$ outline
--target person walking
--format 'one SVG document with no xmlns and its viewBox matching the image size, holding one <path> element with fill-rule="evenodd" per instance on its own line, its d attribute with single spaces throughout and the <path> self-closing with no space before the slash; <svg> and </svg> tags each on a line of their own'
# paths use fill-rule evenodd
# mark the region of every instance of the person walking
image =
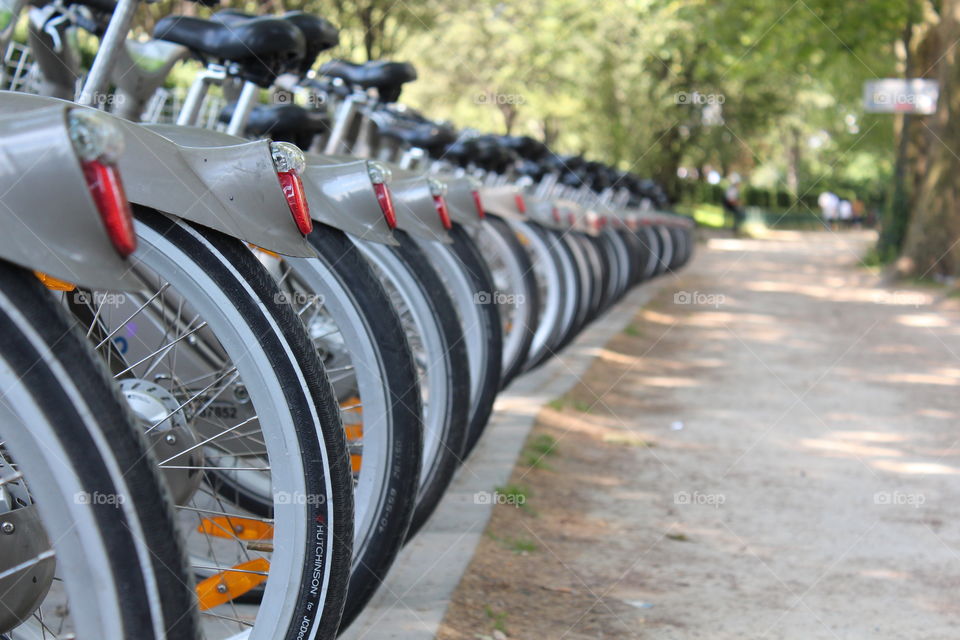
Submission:
<svg viewBox="0 0 960 640">
<path fill-rule="evenodd" d="M 837 217 L 839 202 L 839 197 L 830 191 L 824 191 L 818 198 L 818 203 L 820 207 L 824 224 L 828 228 L 832 228 L 833 224 Z"/>
<path fill-rule="evenodd" d="M 733 180 L 725 191 L 722 201 L 724 210 L 732 214 L 733 220 L 732 231 L 738 235 L 745 217 L 740 201 L 740 194 L 738 181 Z"/>
</svg>

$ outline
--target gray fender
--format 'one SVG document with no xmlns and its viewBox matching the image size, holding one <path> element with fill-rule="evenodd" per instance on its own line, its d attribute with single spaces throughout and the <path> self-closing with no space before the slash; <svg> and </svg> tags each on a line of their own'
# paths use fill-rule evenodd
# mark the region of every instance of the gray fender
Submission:
<svg viewBox="0 0 960 640">
<path fill-rule="evenodd" d="M 307 153 L 307 170 L 302 178 L 313 219 L 338 229 L 361 239 L 383 244 L 398 245 L 397 241 L 385 218 L 372 186 L 366 160 L 342 156 L 331 156 Z"/>
<path fill-rule="evenodd" d="M 545 227 L 554 228 L 559 228 L 561 225 L 554 219 L 553 214 L 555 207 L 555 202 L 536 197 L 529 194 L 524 194 L 524 198 L 526 206 L 526 217 Z"/>
<path fill-rule="evenodd" d="M 382 163 L 389 167 L 394 176 L 389 184 L 398 222 L 397 227 L 415 237 L 445 243 L 452 243 L 451 239 L 444 228 L 437 212 L 431 191 L 425 175 L 405 170 L 389 163 Z M 330 165 L 358 161 L 354 157 L 335 154 L 308 154 L 308 165 L 312 163 Z M 336 210 L 338 220 L 331 225 L 343 229 L 342 216 L 350 216 L 350 211 Z M 362 209 L 369 220 L 373 220 L 370 207 Z M 382 214 L 377 203 L 376 216 L 382 220 Z"/>
<path fill-rule="evenodd" d="M 517 204 L 516 197 L 523 194 L 517 187 L 509 185 L 504 185 L 500 186 L 482 186 L 480 192 L 481 198 L 484 208 L 487 213 L 492 213 L 504 218 L 521 220 L 525 217 L 519 210 Z"/>
<path fill-rule="evenodd" d="M 455 222 L 470 227 L 480 226 L 482 220 L 478 214 L 472 191 L 480 188 L 474 181 L 466 177 L 454 177 L 442 176 L 439 178 L 447 184 L 447 193 L 445 197 L 451 219 Z"/>
<path fill-rule="evenodd" d="M 128 196 L 133 201 L 214 229 L 276 253 L 297 257 L 314 257 L 316 253 L 296 227 L 276 174 L 267 140 L 251 142 L 238 137 L 205 129 L 172 125 L 140 125 L 117 119 L 127 125 L 127 150 L 120 168 L 136 188 L 128 187 Z"/>
<path fill-rule="evenodd" d="M 573 201 L 564 199 L 559 199 L 554 202 L 561 211 L 561 215 L 567 218 L 569 224 L 569 219 L 572 215 L 573 220 L 570 226 L 574 230 L 582 232 L 588 235 L 594 236 L 598 236 L 598 227 L 592 222 L 600 216 L 597 211 Z"/>
<path fill-rule="evenodd" d="M 436 241 L 445 244 L 451 244 L 452 240 L 443 225 L 436 208 L 436 204 L 426 175 L 397 168 L 391 165 L 393 176 L 390 186 L 397 214 L 398 228 L 417 238 Z"/>
<path fill-rule="evenodd" d="M 99 213 L 93 201 L 69 135 L 67 123 L 69 103 L 57 102 L 26 114 L 10 113 L 0 116 L 0 190 L 3 194 L 0 210 L 4 233 L 0 234 L 0 258 L 29 269 L 36 270 L 84 287 L 131 290 L 139 288 L 140 282 L 129 274 L 129 264 L 116 252 L 107 235 Z"/>
<path fill-rule="evenodd" d="M 273 166 L 268 141 L 249 142 L 226 134 L 200 129 L 162 125 L 144 126 L 103 113 L 123 129 L 126 147 L 119 164 L 129 202 L 153 208 L 216 230 L 280 254 L 298 257 L 315 257 L 315 253 L 296 227 Z M 85 108 L 53 98 L 0 91 L 0 114 L 26 112 L 52 104 L 64 104 L 78 109 Z M 197 146 L 185 146 L 174 138 L 190 142 Z"/>
</svg>

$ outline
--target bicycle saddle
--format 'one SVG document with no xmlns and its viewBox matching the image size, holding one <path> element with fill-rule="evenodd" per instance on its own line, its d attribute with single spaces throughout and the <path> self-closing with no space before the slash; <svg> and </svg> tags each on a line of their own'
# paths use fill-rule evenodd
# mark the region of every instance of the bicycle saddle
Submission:
<svg viewBox="0 0 960 640">
<path fill-rule="evenodd" d="M 546 175 L 547 171 L 543 164 L 530 159 L 523 159 L 517 163 L 515 170 L 519 175 L 531 177 L 534 181 L 538 181 Z"/>
<path fill-rule="evenodd" d="M 346 83 L 366 89 L 375 88 L 382 102 L 396 102 L 399 97 L 403 84 L 417 79 L 417 73 L 415 69 L 410 63 L 381 61 L 374 61 L 363 63 L 352 63 L 341 60 L 334 60 L 323 65 L 320 70 L 323 75 L 334 78 L 339 78 Z"/>
<path fill-rule="evenodd" d="M 158 21 L 153 34 L 155 38 L 181 44 L 203 59 L 212 59 L 226 63 L 234 63 L 240 76 L 262 86 L 269 86 L 278 74 L 298 69 L 306 48 L 302 32 L 290 22 L 282 19 L 267 17 L 250 19 L 231 25 L 216 21 L 184 16 L 168 16 Z"/>
<path fill-rule="evenodd" d="M 514 152 L 522 158 L 535 161 L 541 159 L 549 153 L 549 149 L 544 144 L 529 136 L 505 136 L 497 137 L 500 144 Z"/>
<path fill-rule="evenodd" d="M 445 147 L 456 140 L 456 134 L 452 129 L 428 123 L 417 124 L 389 125 L 379 127 L 379 133 L 383 136 L 396 139 L 412 147 L 424 149 L 432 156 L 441 155 Z"/>
<path fill-rule="evenodd" d="M 246 127 L 246 132 L 253 136 L 292 143 L 304 149 L 309 148 L 315 135 L 328 130 L 330 126 L 329 118 L 326 113 L 291 104 L 280 104 L 278 105 L 257 105 L 252 108 Z M 223 108 L 218 117 L 220 123 L 229 123 L 234 113 L 236 105 L 230 104 Z"/>
<path fill-rule="evenodd" d="M 481 168 L 499 173 L 506 171 L 516 160 L 515 154 L 511 151 L 498 143 L 495 136 L 482 136 L 474 138 L 457 141 L 447 146 L 444 155 L 463 166 L 474 165 Z"/>
<path fill-rule="evenodd" d="M 305 52 L 298 71 L 302 75 L 307 73 L 313 65 L 321 52 L 336 47 L 339 43 L 339 29 L 326 19 L 309 14 L 302 11 L 290 11 L 279 17 L 289 22 L 302 32 L 305 43 Z M 257 18 L 256 15 L 233 9 L 225 9 L 214 14 L 213 20 L 232 26 Z"/>
</svg>

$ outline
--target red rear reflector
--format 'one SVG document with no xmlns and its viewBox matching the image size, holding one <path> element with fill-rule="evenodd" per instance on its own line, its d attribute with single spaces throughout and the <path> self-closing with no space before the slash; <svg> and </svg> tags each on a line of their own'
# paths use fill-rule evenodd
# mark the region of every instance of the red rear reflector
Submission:
<svg viewBox="0 0 960 640">
<path fill-rule="evenodd" d="M 571 212 L 569 213 L 568 214 L 568 224 L 572 226 L 576 226 L 576 218 L 575 213 Z"/>
<path fill-rule="evenodd" d="M 110 241 L 121 256 L 126 257 L 136 251 L 137 243 L 130 206 L 125 194 L 119 172 L 116 167 L 94 160 L 81 163 L 83 172 L 92 197 L 104 224 Z"/>
<path fill-rule="evenodd" d="M 386 183 L 374 183 L 373 185 L 376 196 L 387 223 L 390 229 L 395 229 L 397 226 L 397 217 L 389 187 Z"/>
<path fill-rule="evenodd" d="M 452 222 L 443 196 L 439 195 L 435 195 L 434 198 L 436 208 L 444 228 L 448 230 L 452 229 Z"/>
<path fill-rule="evenodd" d="M 313 231 L 313 222 L 310 216 L 309 208 L 300 176 L 295 171 L 277 172 L 283 192 L 297 227 L 302 234 L 306 235 Z"/>
<path fill-rule="evenodd" d="M 561 222 L 561 215 L 559 210 L 557 207 L 553 207 L 552 210 L 552 217 L 554 221 L 554 222 L 559 223 Z"/>
<path fill-rule="evenodd" d="M 526 207 L 524 199 L 521 194 L 515 194 L 515 202 L 519 213 L 524 214 L 526 213 Z"/>
<path fill-rule="evenodd" d="M 477 211 L 478 216 L 481 220 L 485 218 L 485 211 L 483 207 L 480 194 L 478 190 L 473 190 L 472 193 L 473 198 Z"/>
</svg>

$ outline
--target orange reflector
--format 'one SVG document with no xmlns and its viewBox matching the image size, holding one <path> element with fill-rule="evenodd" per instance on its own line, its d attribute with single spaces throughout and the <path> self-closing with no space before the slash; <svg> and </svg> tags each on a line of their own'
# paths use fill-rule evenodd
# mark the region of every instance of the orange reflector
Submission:
<svg viewBox="0 0 960 640">
<path fill-rule="evenodd" d="M 344 426 L 346 438 L 349 441 L 355 441 L 363 439 L 363 429 L 362 424 L 354 424 L 352 425 L 346 425 Z"/>
<path fill-rule="evenodd" d="M 362 455 L 356 454 L 351 454 L 351 461 L 352 471 L 355 473 L 359 473 L 361 469 L 362 463 Z"/>
<path fill-rule="evenodd" d="M 280 255 L 275 252 L 258 246 L 250 243 L 248 243 L 248 247 L 255 251 L 255 252 L 259 252 L 274 258 L 280 259 Z"/>
<path fill-rule="evenodd" d="M 362 405 L 359 397 L 355 396 L 352 396 L 340 402 L 339 405 L 342 411 L 351 411 L 357 413 L 362 414 Z"/>
<path fill-rule="evenodd" d="M 270 567 L 269 562 L 263 558 L 257 558 L 237 565 L 205 579 L 197 584 L 196 591 L 198 597 L 200 610 L 204 611 L 212 609 L 243 595 L 266 581 L 267 576 L 259 573 L 267 574 Z"/>
<path fill-rule="evenodd" d="M 198 528 L 199 532 L 215 537 L 226 538 L 236 538 L 242 540 L 273 540 L 274 526 L 261 521 L 238 517 L 217 516 L 213 518 L 204 518 Z"/>
<path fill-rule="evenodd" d="M 57 291 L 73 291 L 76 287 L 76 285 L 64 280 L 59 279 L 39 271 L 34 271 L 34 275 L 49 289 Z"/>
</svg>

